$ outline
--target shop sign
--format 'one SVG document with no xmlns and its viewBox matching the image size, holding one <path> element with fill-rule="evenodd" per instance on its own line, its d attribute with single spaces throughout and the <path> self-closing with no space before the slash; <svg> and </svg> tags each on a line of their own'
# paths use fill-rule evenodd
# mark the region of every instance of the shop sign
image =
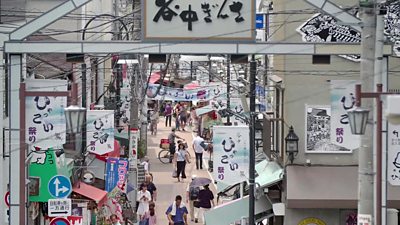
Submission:
<svg viewBox="0 0 400 225">
<path fill-rule="evenodd" d="M 301 220 L 298 224 L 299 225 L 326 225 L 326 223 L 320 219 L 316 218 L 310 218 L 312 217 Z"/>
<path fill-rule="evenodd" d="M 71 199 L 49 199 L 48 202 L 48 216 L 51 217 L 62 217 L 71 216 L 71 214 L 72 204 Z"/>
<path fill-rule="evenodd" d="M 332 80 L 331 83 L 331 125 L 330 138 L 332 143 L 338 146 L 342 147 L 340 153 L 350 152 L 355 149 L 359 148 L 360 144 L 360 135 L 352 135 L 347 112 L 347 111 L 355 107 L 356 100 L 354 92 L 355 90 L 355 85 L 360 82 L 353 80 Z"/>
<path fill-rule="evenodd" d="M 88 110 L 87 113 L 87 142 L 89 146 L 87 150 L 91 153 L 97 154 L 98 155 L 102 155 L 114 151 L 114 110 Z"/>
<path fill-rule="evenodd" d="M 389 123 L 388 130 L 388 169 L 388 173 L 387 178 L 390 184 L 396 186 L 400 186 L 400 138 L 399 134 L 400 130 L 400 125 L 394 125 Z"/>
<path fill-rule="evenodd" d="M 146 94 L 148 99 L 156 100 L 173 101 L 201 101 L 199 100 L 205 101 L 213 99 L 226 94 L 226 88 L 221 85 L 215 85 L 193 89 L 188 90 L 181 88 L 175 88 L 163 86 L 161 88 L 159 84 L 148 84 Z"/>
<path fill-rule="evenodd" d="M 106 179 L 105 188 L 107 192 L 111 192 L 117 185 L 120 189 L 124 190 L 124 188 L 126 177 L 127 172 L 129 167 L 129 163 L 127 159 L 113 158 L 109 158 L 107 159 L 106 170 Z"/>
<path fill-rule="evenodd" d="M 143 31 L 144 40 L 192 40 L 209 41 L 222 40 L 234 43 L 238 41 L 255 41 L 254 34 L 255 22 L 256 14 L 255 1 L 234 0 L 210 0 L 206 1 L 188 0 L 172 0 L 168 1 L 148 0 L 142 1 L 144 12 L 142 17 L 144 32 Z"/>
<path fill-rule="evenodd" d="M 58 174 L 58 171 L 56 163 L 57 159 L 56 158 L 55 151 L 51 149 L 50 150 L 37 152 L 34 151 L 30 153 L 32 156 L 30 162 L 29 173 L 29 177 L 33 177 L 35 182 L 39 182 L 38 186 L 40 190 L 34 194 L 36 195 L 29 195 L 29 202 L 46 202 L 50 199 L 55 197 L 51 196 L 48 188 L 48 184 L 51 178 Z"/>
<path fill-rule="evenodd" d="M 25 106 L 26 114 L 25 118 L 26 126 L 26 143 L 33 146 L 45 149 L 52 147 L 62 146 L 66 141 L 66 136 L 65 134 L 66 126 L 64 110 L 67 104 L 67 97 L 59 97 L 38 96 L 34 97 L 26 97 L 26 102 Z M 66 80 L 26 80 L 26 91 L 53 91 L 55 92 L 66 91 L 68 85 Z"/>
<path fill-rule="evenodd" d="M 358 225 L 371 225 L 372 223 L 372 216 L 368 214 L 358 214 L 358 219 L 357 221 Z"/>
<path fill-rule="evenodd" d="M 138 147 L 138 143 L 139 133 L 138 129 L 132 128 L 131 130 L 130 128 L 130 132 L 129 149 L 129 167 L 131 170 L 135 168 L 137 168 L 137 161 Z"/>
<path fill-rule="evenodd" d="M 129 126 L 130 116 L 130 110 L 131 94 L 130 96 L 131 89 L 125 88 L 121 88 L 121 95 L 120 99 L 121 103 L 120 110 L 121 115 L 120 122 L 120 126 L 127 127 Z"/>
<path fill-rule="evenodd" d="M 247 180 L 249 171 L 248 172 L 249 156 L 249 127 L 245 126 L 213 126 L 213 132 L 214 162 L 214 179 L 218 182 L 220 182 L 226 185 L 233 185 Z"/>
</svg>

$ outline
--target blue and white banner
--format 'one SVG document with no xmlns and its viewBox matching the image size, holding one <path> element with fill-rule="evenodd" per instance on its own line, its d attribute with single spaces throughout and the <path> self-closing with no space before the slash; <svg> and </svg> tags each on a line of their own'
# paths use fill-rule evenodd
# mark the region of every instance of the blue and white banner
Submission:
<svg viewBox="0 0 400 225">
<path fill-rule="evenodd" d="M 247 180 L 249 172 L 249 133 L 249 126 L 213 126 L 213 135 L 214 161 L 213 159 L 214 177 L 215 181 L 224 185 L 233 185 Z"/>
<path fill-rule="evenodd" d="M 129 167 L 129 163 L 127 159 L 117 158 L 107 158 L 106 169 L 105 185 L 105 189 L 107 192 L 111 192 L 116 186 L 118 186 L 120 190 L 126 190 L 125 186 L 124 188 L 127 172 Z"/>
<path fill-rule="evenodd" d="M 347 112 L 347 110 L 352 109 L 355 105 L 355 101 L 356 101 L 354 92 L 355 90 L 355 85 L 360 82 L 353 80 L 331 80 L 331 136 L 331 143 L 342 147 L 343 152 L 350 152 L 355 149 L 359 148 L 360 144 L 360 135 L 352 135 Z"/>
<path fill-rule="evenodd" d="M 51 147 L 58 147 L 63 145 L 66 141 L 66 124 L 64 110 L 67 104 L 67 97 L 59 97 L 37 96 L 35 97 L 26 97 L 26 102 L 25 106 L 26 114 L 25 118 L 26 126 L 26 143 L 43 149 L 47 149 Z M 29 91 L 55 91 L 53 92 L 67 91 L 68 84 L 66 80 L 26 80 L 26 90 Z"/>
<path fill-rule="evenodd" d="M 175 88 L 163 86 L 159 88 L 160 84 L 149 84 L 146 93 L 148 99 L 160 100 L 179 101 L 197 101 L 201 100 L 205 101 L 213 99 L 217 97 L 226 93 L 226 88 L 222 87 L 222 85 L 218 85 L 199 88 L 190 90 L 186 90 L 182 88 Z"/>
<path fill-rule="evenodd" d="M 87 144 L 90 145 L 87 151 L 98 155 L 102 155 L 114 151 L 114 110 L 88 110 L 87 113 Z"/>
</svg>

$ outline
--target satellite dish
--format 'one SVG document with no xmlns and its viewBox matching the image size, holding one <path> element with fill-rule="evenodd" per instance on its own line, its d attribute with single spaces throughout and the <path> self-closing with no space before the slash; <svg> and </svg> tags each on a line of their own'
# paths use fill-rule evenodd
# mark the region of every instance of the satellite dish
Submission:
<svg viewBox="0 0 400 225">
<path fill-rule="evenodd" d="M 92 172 L 88 171 L 85 171 L 82 176 L 82 181 L 87 184 L 93 184 L 95 181 L 95 176 Z"/>
</svg>

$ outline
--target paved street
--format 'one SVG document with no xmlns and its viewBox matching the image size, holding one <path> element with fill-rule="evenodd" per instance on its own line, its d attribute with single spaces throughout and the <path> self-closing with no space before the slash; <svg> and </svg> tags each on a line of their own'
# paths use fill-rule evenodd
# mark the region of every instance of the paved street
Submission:
<svg viewBox="0 0 400 225">
<path fill-rule="evenodd" d="M 178 135 L 186 140 L 189 146 L 189 151 L 192 157 L 191 164 L 187 164 L 186 171 L 187 179 L 182 182 L 178 183 L 176 178 L 172 178 L 172 164 L 163 164 L 158 160 L 157 155 L 160 150 L 159 145 L 160 139 L 167 137 L 171 130 L 171 127 L 165 127 L 164 118 L 160 118 L 160 122 L 158 126 L 158 132 L 156 136 L 151 135 L 149 131 L 148 136 L 148 156 L 150 160 L 150 171 L 154 177 L 154 182 L 157 188 L 158 196 L 156 203 L 156 209 L 158 224 L 164 225 L 169 224 L 165 214 L 168 205 L 172 203 L 176 195 L 181 195 L 186 201 L 185 194 L 187 186 L 191 179 L 192 173 L 200 177 L 207 177 L 211 178 L 210 175 L 206 169 L 207 165 L 203 163 L 203 170 L 196 170 L 194 154 L 191 144 L 193 137 L 192 133 L 189 128 L 185 131 L 177 131 L 177 135 Z M 212 190 L 216 196 L 214 185 L 210 185 L 211 190 Z M 190 217 L 188 219 L 189 224 L 197 224 L 190 221 Z M 204 156 L 208 157 L 208 153 L 204 153 Z"/>
</svg>

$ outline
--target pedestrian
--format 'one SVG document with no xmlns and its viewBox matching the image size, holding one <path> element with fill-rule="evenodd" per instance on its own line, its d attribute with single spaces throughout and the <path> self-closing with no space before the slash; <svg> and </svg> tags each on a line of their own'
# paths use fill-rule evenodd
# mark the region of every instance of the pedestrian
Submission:
<svg viewBox="0 0 400 225">
<path fill-rule="evenodd" d="M 170 158 L 170 163 L 172 163 L 172 160 L 174 156 L 176 148 L 175 142 L 175 138 L 176 138 L 180 139 L 185 140 L 176 134 L 176 130 L 177 129 L 173 128 L 171 129 L 171 133 L 168 135 L 169 147 L 171 157 Z"/>
<path fill-rule="evenodd" d="M 137 213 L 140 219 L 141 218 L 142 218 L 149 209 L 149 202 L 152 200 L 150 192 L 147 190 L 147 186 L 143 183 L 140 187 L 140 190 L 137 195 L 137 200 L 139 203 Z"/>
<path fill-rule="evenodd" d="M 182 107 L 179 113 L 179 117 L 180 129 L 181 127 L 182 131 L 185 131 L 185 127 L 187 122 L 187 119 L 188 115 L 187 110 L 185 106 L 182 106 Z"/>
<path fill-rule="evenodd" d="M 111 224 L 114 225 L 121 225 L 121 223 L 120 223 L 118 218 L 116 214 L 112 214 L 110 217 Z"/>
<path fill-rule="evenodd" d="M 199 219 L 199 215 L 198 214 L 200 214 L 203 222 L 204 224 L 204 212 L 210 210 L 212 206 L 213 207 L 215 206 L 214 201 L 214 196 L 212 192 L 209 188 L 209 186 L 208 184 L 202 187 L 205 189 L 200 190 L 198 196 L 198 202 L 199 210 L 197 210 L 197 215 L 195 213 L 195 217 Z M 195 221 L 196 223 L 199 221 Z"/>
<path fill-rule="evenodd" d="M 147 186 L 147 190 L 150 192 L 152 200 L 154 203 L 157 199 L 157 189 L 155 185 L 152 181 L 152 177 L 148 174 L 146 175 L 145 176 L 145 183 L 143 183 Z"/>
<path fill-rule="evenodd" d="M 142 223 L 145 225 L 156 225 L 157 223 L 157 218 L 155 212 L 155 204 L 154 202 L 150 202 L 149 205 L 149 211 L 147 212 L 146 213 L 141 220 L 141 221 L 145 221 Z M 139 225 L 141 225 L 140 222 Z"/>
<path fill-rule="evenodd" d="M 157 127 L 159 120 L 159 114 L 158 109 L 155 109 L 150 116 L 150 127 L 151 135 L 156 135 L 157 133 Z"/>
<path fill-rule="evenodd" d="M 198 133 L 195 138 L 194 138 L 192 143 L 192 147 L 194 150 L 196 158 L 196 170 L 203 169 L 202 163 L 203 165 L 203 153 L 205 150 L 205 145 L 204 140 Z"/>
<path fill-rule="evenodd" d="M 186 207 L 182 202 L 182 197 L 179 195 L 177 195 L 174 202 L 169 206 L 166 212 L 167 217 L 169 222 L 169 225 L 188 225 L 187 218 L 187 216 L 188 212 Z"/>
<path fill-rule="evenodd" d="M 164 110 L 165 122 L 165 127 L 167 127 L 167 123 L 170 128 L 171 126 L 172 110 L 172 108 L 170 102 L 169 104 L 168 102 Z"/>
<path fill-rule="evenodd" d="M 174 107 L 173 111 L 175 119 L 175 127 L 177 130 L 181 130 L 179 129 L 180 127 L 180 119 L 179 117 L 181 109 L 181 104 L 179 103 L 177 103 Z"/>
<path fill-rule="evenodd" d="M 185 179 L 186 177 L 185 169 L 186 165 L 186 163 L 190 163 L 189 155 L 188 155 L 185 144 L 182 141 L 178 146 L 178 148 L 174 156 L 174 161 L 176 162 L 177 176 L 178 182 L 180 182 L 180 175 L 182 179 Z"/>
<path fill-rule="evenodd" d="M 194 217 L 196 208 L 194 206 L 194 201 L 198 199 L 198 195 L 200 190 L 200 187 L 192 187 L 190 182 L 187 187 L 186 194 L 186 202 L 189 203 L 189 210 L 191 221 L 198 221 L 198 219 Z M 192 182 L 196 177 L 196 175 L 192 175 Z"/>
</svg>

